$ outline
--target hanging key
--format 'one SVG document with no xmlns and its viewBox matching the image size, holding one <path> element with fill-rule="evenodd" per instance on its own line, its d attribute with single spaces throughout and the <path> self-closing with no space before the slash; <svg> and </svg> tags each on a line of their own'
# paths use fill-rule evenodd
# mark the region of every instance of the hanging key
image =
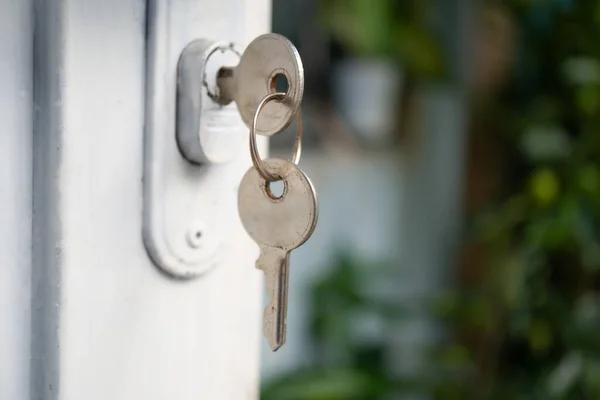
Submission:
<svg viewBox="0 0 600 400">
<path fill-rule="evenodd" d="M 276 82 L 284 77 L 287 82 L 286 96 L 282 101 L 268 103 L 256 128 L 256 134 L 271 136 L 284 130 L 292 121 L 299 110 L 303 95 L 304 87 L 304 75 L 303 66 L 298 51 L 290 41 L 282 35 L 270 33 L 259 36 L 251 42 L 243 53 L 237 66 L 221 68 L 217 76 L 217 83 L 219 90 L 217 101 L 222 104 L 227 104 L 231 101 L 235 101 L 243 121 L 249 127 L 259 103 L 266 95 L 276 92 Z"/>
<path fill-rule="evenodd" d="M 256 168 L 251 168 L 244 176 L 239 188 L 238 204 L 241 221 L 247 232 L 260 247 L 260 256 L 255 266 L 264 271 L 269 302 L 264 312 L 264 333 L 273 351 L 277 350 L 285 343 L 290 253 L 294 249 L 306 242 L 315 229 L 318 217 L 318 209 L 315 189 L 309 179 L 293 162 L 277 159 L 268 159 L 260 162 L 267 173 L 282 180 L 284 185 L 283 195 L 277 197 L 271 192 L 268 181 L 264 179 Z"/>
</svg>

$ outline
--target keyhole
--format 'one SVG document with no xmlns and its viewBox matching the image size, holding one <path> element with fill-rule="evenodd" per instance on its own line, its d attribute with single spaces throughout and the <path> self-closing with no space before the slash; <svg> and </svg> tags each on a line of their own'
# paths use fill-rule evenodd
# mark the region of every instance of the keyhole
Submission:
<svg viewBox="0 0 600 400">
<path fill-rule="evenodd" d="M 289 83 L 287 77 L 282 73 L 276 73 L 271 79 L 270 85 L 271 93 L 279 92 L 282 93 L 287 93 L 289 88 Z"/>
<path fill-rule="evenodd" d="M 277 180 L 279 181 L 275 181 L 267 183 L 267 191 L 269 195 L 270 196 L 275 199 L 278 199 L 282 197 L 284 193 L 285 189 L 285 184 L 283 180 Z"/>
</svg>

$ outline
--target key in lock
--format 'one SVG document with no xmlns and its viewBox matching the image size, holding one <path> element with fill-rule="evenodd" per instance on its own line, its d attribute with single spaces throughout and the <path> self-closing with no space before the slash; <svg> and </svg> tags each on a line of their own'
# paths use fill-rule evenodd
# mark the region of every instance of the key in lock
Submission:
<svg viewBox="0 0 600 400">
<path fill-rule="evenodd" d="M 177 111 L 177 140 L 180 151 L 190 162 L 197 164 L 226 162 L 238 154 L 231 152 L 239 147 L 231 144 L 244 139 L 247 131 L 235 132 L 227 126 L 235 126 L 239 117 L 249 127 L 259 103 L 267 95 L 275 92 L 275 83 L 280 75 L 287 79 L 287 90 L 284 99 L 266 105 L 256 129 L 257 134 L 269 136 L 279 133 L 289 126 L 299 111 L 304 91 L 304 72 L 300 57 L 296 49 L 288 39 L 278 34 L 270 33 L 256 37 L 241 55 L 232 43 L 197 40 L 189 44 L 182 53 L 178 66 Z"/>
</svg>

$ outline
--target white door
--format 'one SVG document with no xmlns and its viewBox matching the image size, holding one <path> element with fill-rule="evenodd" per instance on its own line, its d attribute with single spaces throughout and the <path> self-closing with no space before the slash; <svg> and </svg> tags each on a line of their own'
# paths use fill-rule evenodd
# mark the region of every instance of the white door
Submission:
<svg viewBox="0 0 600 400">
<path fill-rule="evenodd" d="M 193 280 L 177 280 L 160 271 L 149 256 L 142 237 L 143 215 L 144 139 L 147 116 L 147 42 L 150 19 L 174 36 L 164 40 L 170 54 L 178 54 L 181 38 L 190 35 L 245 44 L 270 28 L 270 0 L 0 0 L 0 338 L 0 399 L 87 400 L 258 399 L 262 304 L 262 276 L 253 266 L 258 251 L 228 207 L 219 211 L 231 234 L 215 268 Z M 165 60 L 168 69 L 164 75 L 165 93 L 172 93 L 176 62 Z M 234 186 L 242 174 L 228 173 L 222 176 Z M 244 154 L 240 166 L 250 166 L 249 154 Z"/>
</svg>

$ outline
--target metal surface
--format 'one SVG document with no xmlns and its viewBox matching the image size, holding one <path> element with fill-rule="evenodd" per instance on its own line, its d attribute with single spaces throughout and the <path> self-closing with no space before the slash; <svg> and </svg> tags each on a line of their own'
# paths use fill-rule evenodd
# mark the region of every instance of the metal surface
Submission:
<svg viewBox="0 0 600 400">
<path fill-rule="evenodd" d="M 284 130 L 293 120 L 300 107 L 304 90 L 304 71 L 300 57 L 296 49 L 290 41 L 281 35 L 271 33 L 259 36 L 250 43 L 242 55 L 240 62 L 234 70 L 235 88 L 235 99 L 243 120 L 249 128 L 260 101 L 267 95 L 275 92 L 275 81 L 279 75 L 284 75 L 289 86 L 284 101 L 268 103 L 262 117 L 257 126 L 256 132 L 260 135 L 271 136 Z"/>
<path fill-rule="evenodd" d="M 230 161 L 239 155 L 246 138 L 247 130 L 242 122 L 235 104 L 226 105 L 217 103 L 219 96 L 216 80 L 218 72 L 223 66 L 234 65 L 239 62 L 239 52 L 231 42 L 216 42 L 204 39 L 198 39 L 187 45 L 181 55 L 178 65 L 177 93 L 176 134 L 179 150 L 189 161 L 197 164 L 222 163 Z"/>
<path fill-rule="evenodd" d="M 236 188 L 249 162 L 244 150 L 247 131 L 234 105 L 222 106 L 210 99 L 217 96 L 216 74 L 222 66 L 235 62 L 237 58 L 232 46 L 224 43 L 241 42 L 234 30 L 211 30 L 199 22 L 210 20 L 210 15 L 200 15 L 201 4 L 193 7 L 190 2 L 162 0 L 152 0 L 150 4 L 146 68 L 146 82 L 147 86 L 144 163 L 144 207 L 143 238 L 150 257 L 161 270 L 178 279 L 192 279 L 212 270 L 222 262 L 223 257 L 236 239 L 232 233 L 238 223 L 236 208 Z M 216 8 L 233 6 L 240 0 L 228 0 Z M 202 2 L 212 10 L 216 7 L 213 1 Z M 223 38 L 219 43 L 198 38 Z"/>
<path fill-rule="evenodd" d="M 285 98 L 285 93 L 273 93 L 264 97 L 259 104 L 256 111 L 251 124 L 249 137 L 250 145 L 250 154 L 254 166 L 263 179 L 270 182 L 280 179 L 280 177 L 272 175 L 269 172 L 263 164 L 261 160 L 258 148 L 256 134 L 256 127 L 262 110 L 270 101 L 279 101 Z M 302 136 L 303 132 L 301 111 L 299 110 L 297 115 L 298 119 L 295 142 L 294 147 L 290 161 L 297 165 L 301 157 L 302 143 Z"/>
<path fill-rule="evenodd" d="M 286 341 L 286 318 L 289 270 L 289 256 L 291 251 L 306 242 L 315 230 L 318 218 L 318 207 L 315 189 L 307 176 L 291 162 L 278 159 L 269 159 L 262 161 L 269 173 L 281 177 L 284 183 L 284 192 L 279 198 L 271 193 L 267 180 L 263 179 L 255 168 L 251 168 L 245 175 L 240 185 L 238 200 L 240 218 L 245 229 L 260 247 L 260 256 L 255 265 L 264 272 L 269 303 L 264 312 L 264 333 L 272 350 L 276 352 Z"/>
<path fill-rule="evenodd" d="M 217 101 L 218 102 L 225 105 L 229 104 L 235 100 L 235 85 L 234 74 L 235 68 L 233 67 L 226 66 L 221 68 L 218 72 L 217 77 L 217 85 L 219 89 L 219 93 Z"/>
<path fill-rule="evenodd" d="M 147 3 L 142 0 L 36 1 L 34 52 L 28 48 L 31 36 L 14 43 L 14 50 L 7 53 L 15 62 L 14 86 L 3 86 L 0 99 L 7 93 L 12 99 L 7 110 L 15 121 L 1 129 L 0 142 L 10 132 L 13 169 L 33 161 L 33 242 L 31 253 L 16 251 L 0 270 L 14 269 L 9 296 L 34 301 L 29 313 L 24 302 L 9 315 L 0 314 L 2 328 L 21 333 L 18 338 L 2 339 L 13 351 L 0 350 L 0 360 L 11 368 L 9 386 L 0 385 L 1 400 L 165 400 L 230 399 L 251 400 L 259 398 L 259 355 L 262 281 L 251 265 L 258 249 L 243 230 L 236 209 L 236 186 L 251 162 L 245 150 L 234 172 L 218 166 L 219 173 L 202 176 L 213 183 L 209 190 L 220 194 L 218 206 L 190 200 L 189 183 L 199 178 L 177 149 L 175 134 L 176 62 L 183 48 L 195 38 L 218 38 L 243 44 L 270 28 L 270 3 L 265 0 L 154 0 Z M 166 197 L 161 204 L 189 217 L 195 209 L 219 214 L 228 230 L 219 268 L 195 281 L 180 282 L 154 268 L 139 234 L 143 223 L 144 132 L 147 117 L 152 119 L 168 143 L 168 171 L 177 170 L 177 179 L 163 175 Z M 26 190 L 32 187 L 30 170 L 10 169 L 10 204 L 10 211 L 9 234 L 2 230 L 2 244 L 16 237 L 27 247 L 29 197 Z M 147 36 L 160 39 L 155 48 L 164 58 L 156 60 L 164 74 L 149 91 L 145 81 Z M 201 218 L 186 221 L 186 229 L 163 233 L 189 247 L 189 232 L 206 226 L 207 231 L 213 227 Z M 9 18 L 27 35 L 26 10 L 14 12 L 0 10 L 0 21 Z M 27 156 L 27 120 L 35 110 L 34 156 Z M 22 371 L 23 362 L 30 368 L 30 396 L 18 388 L 27 377 Z M 161 106 L 147 116 L 145 106 L 147 98 Z M 28 79 L 35 78 L 34 102 L 29 98 Z M 32 57 L 36 60 L 33 75 L 25 62 Z M 32 279 L 27 278 L 27 262 L 33 262 Z M 4 328 L 4 317 L 12 318 L 15 324 Z M 24 4 L 21 0 L 9 0 L 11 5 Z M 0 32 L 12 24 L 0 24 Z"/>
</svg>

